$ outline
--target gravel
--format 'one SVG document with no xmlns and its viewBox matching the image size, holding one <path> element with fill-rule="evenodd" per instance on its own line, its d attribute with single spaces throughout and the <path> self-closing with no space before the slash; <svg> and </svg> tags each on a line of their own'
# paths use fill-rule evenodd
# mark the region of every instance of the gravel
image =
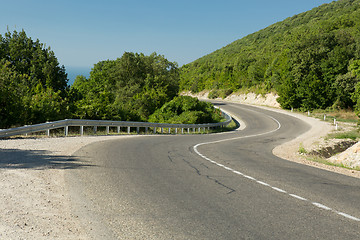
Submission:
<svg viewBox="0 0 360 240">
<path fill-rule="evenodd" d="M 90 239 L 86 232 L 82 227 L 77 216 L 72 213 L 71 209 L 69 196 L 66 187 L 64 176 L 65 171 L 74 167 L 80 167 L 85 164 L 78 161 L 71 155 L 83 146 L 95 142 L 116 139 L 123 139 L 137 136 L 106 136 L 92 137 L 47 138 L 24 138 L 0 140 L 0 187 L 1 191 L 0 198 L 1 205 L 0 212 L 0 239 L 78 239 Z M 26 161 L 20 161 L 20 159 L 26 159 Z"/>
</svg>

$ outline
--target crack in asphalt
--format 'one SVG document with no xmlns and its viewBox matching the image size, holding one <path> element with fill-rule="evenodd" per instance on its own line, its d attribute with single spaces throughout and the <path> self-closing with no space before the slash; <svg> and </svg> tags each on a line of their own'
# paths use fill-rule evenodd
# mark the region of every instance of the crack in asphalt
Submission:
<svg viewBox="0 0 360 240">
<path fill-rule="evenodd" d="M 230 194 L 236 191 L 236 190 L 230 187 L 229 187 L 218 180 L 209 176 L 210 175 L 205 176 L 210 180 L 214 181 L 215 183 L 229 190 L 231 190 L 226 194 Z"/>
<path fill-rule="evenodd" d="M 236 190 L 226 185 L 217 179 L 212 177 L 208 175 L 203 175 L 199 169 L 190 163 L 190 162 L 183 158 L 182 160 L 189 166 L 196 171 L 196 172 L 199 176 L 203 176 L 221 186 L 225 188 L 230 191 L 226 194 L 230 194 L 236 191 Z M 201 164 L 201 165 L 206 167 L 208 170 L 208 166 Z"/>
</svg>

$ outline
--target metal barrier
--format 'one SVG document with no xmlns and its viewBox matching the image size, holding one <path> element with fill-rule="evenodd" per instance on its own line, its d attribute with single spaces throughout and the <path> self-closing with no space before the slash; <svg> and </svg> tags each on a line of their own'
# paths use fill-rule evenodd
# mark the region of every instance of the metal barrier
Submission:
<svg viewBox="0 0 360 240">
<path fill-rule="evenodd" d="M 168 128 L 168 133 L 171 133 L 171 129 L 175 129 L 175 134 L 179 134 L 178 129 L 181 129 L 181 134 L 183 134 L 185 129 L 189 133 L 191 128 L 193 133 L 194 132 L 208 129 L 212 128 L 221 127 L 227 126 L 232 120 L 231 116 L 226 113 L 222 111 L 221 112 L 226 121 L 217 123 L 195 124 L 174 124 L 160 123 L 138 122 L 118 121 L 96 120 L 69 119 L 33 125 L 19 127 L 15 128 L 7 129 L 0 130 L 0 138 L 2 138 L 19 135 L 23 135 L 31 133 L 40 132 L 46 132 L 47 135 L 50 136 L 50 130 L 64 128 L 64 135 L 68 137 L 69 131 L 69 127 L 79 127 L 80 136 L 84 134 L 84 127 L 94 127 L 94 132 L 96 133 L 98 127 L 106 127 L 106 133 L 109 134 L 110 127 L 117 127 L 117 131 L 119 134 L 122 127 L 126 127 L 127 133 L 131 133 L 131 128 L 135 128 L 138 135 L 140 132 L 140 128 L 144 128 L 146 134 L 148 133 L 150 128 L 152 127 L 153 133 L 157 133 L 157 129 L 160 129 L 160 133 L 164 133 L 164 128 Z"/>
</svg>

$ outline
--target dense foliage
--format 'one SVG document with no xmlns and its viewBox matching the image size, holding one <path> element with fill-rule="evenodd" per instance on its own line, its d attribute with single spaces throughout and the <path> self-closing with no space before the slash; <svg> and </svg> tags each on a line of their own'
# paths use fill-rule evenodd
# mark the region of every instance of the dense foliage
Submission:
<svg viewBox="0 0 360 240">
<path fill-rule="evenodd" d="M 178 93 L 178 85 L 179 77 L 177 64 L 170 62 L 162 56 L 154 53 L 149 56 L 126 52 L 122 57 L 115 60 L 108 60 L 97 63 L 92 70 L 88 79 L 82 76 L 77 77 L 71 89 L 71 94 L 75 102 L 73 111 L 78 118 L 91 119 L 102 119 L 142 121 L 147 121 L 148 117 L 157 109 L 167 102 L 174 98 Z"/>
<path fill-rule="evenodd" d="M 52 51 L 44 46 L 39 40 L 35 41 L 28 37 L 24 31 L 18 32 L 14 31 L 13 33 L 7 32 L 4 36 L 0 35 L 0 128 L 4 128 L 17 125 L 29 124 L 64 118 L 66 115 L 66 104 L 67 76 L 64 66 L 60 67 L 57 59 Z"/>
<path fill-rule="evenodd" d="M 180 96 L 173 99 L 173 100 L 165 104 L 153 114 L 149 118 L 149 122 L 167 123 L 180 124 L 206 123 L 220 122 L 222 118 L 220 110 L 214 108 L 211 103 L 199 101 L 197 98 L 186 96 Z"/>
<path fill-rule="evenodd" d="M 182 67 L 180 75 L 180 89 L 198 92 L 205 89 L 209 90 L 218 89 L 233 91 L 241 89 L 248 89 L 266 91 L 275 91 L 281 96 L 278 100 L 283 108 L 299 108 L 305 110 L 333 107 L 352 108 L 357 101 L 360 106 L 358 98 L 353 96 L 356 88 L 356 94 L 359 98 L 359 75 L 354 73 L 359 70 L 360 48 L 360 0 L 340 0 L 329 4 L 325 4 L 310 11 L 294 16 L 234 42 L 227 46 Z"/>
<path fill-rule="evenodd" d="M 34 41 L 26 35 L 25 31 L 15 32 L 7 32 L 4 37 L 0 35 L 0 128 L 5 128 L 27 124 L 32 124 L 69 118 L 145 121 L 158 109 L 178 95 L 179 89 L 179 71 L 176 63 L 170 62 L 163 56 L 154 53 L 149 56 L 142 54 L 125 52 L 122 57 L 115 60 L 102 61 L 94 65 L 89 78 L 78 76 L 71 87 L 67 86 L 68 81 L 64 66 L 60 67 L 58 61 L 53 52 L 38 40 Z M 196 99 L 186 98 L 183 102 L 189 109 L 184 110 L 189 116 L 182 115 L 181 118 L 186 118 L 186 123 L 192 123 L 206 121 L 215 121 L 207 113 L 213 109 L 211 105 L 199 103 Z"/>
</svg>

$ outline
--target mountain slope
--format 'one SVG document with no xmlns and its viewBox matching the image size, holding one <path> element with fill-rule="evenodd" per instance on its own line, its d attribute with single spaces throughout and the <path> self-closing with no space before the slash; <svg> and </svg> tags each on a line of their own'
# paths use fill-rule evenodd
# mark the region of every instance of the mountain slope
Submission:
<svg viewBox="0 0 360 240">
<path fill-rule="evenodd" d="M 196 92 L 206 89 L 230 89 L 234 91 L 241 89 L 259 89 L 267 91 L 275 90 L 280 94 L 279 103 L 285 108 L 291 107 L 304 109 L 323 108 L 332 106 L 353 107 L 354 103 L 351 97 L 358 79 L 353 73 L 353 68 L 358 66 L 357 62 L 360 58 L 360 0 L 340 0 L 329 4 L 325 4 L 306 12 L 293 16 L 234 42 L 181 68 L 181 75 L 180 86 L 181 90 L 189 90 Z"/>
</svg>

